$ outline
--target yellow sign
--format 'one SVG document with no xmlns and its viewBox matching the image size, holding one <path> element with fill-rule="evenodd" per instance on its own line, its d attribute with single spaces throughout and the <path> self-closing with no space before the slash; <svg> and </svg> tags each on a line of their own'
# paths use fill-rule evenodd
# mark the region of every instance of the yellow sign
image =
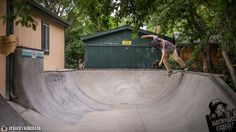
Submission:
<svg viewBox="0 0 236 132">
<path fill-rule="evenodd" d="M 127 40 L 123 40 L 122 43 L 122 45 L 131 45 L 132 43 L 132 41 Z"/>
</svg>

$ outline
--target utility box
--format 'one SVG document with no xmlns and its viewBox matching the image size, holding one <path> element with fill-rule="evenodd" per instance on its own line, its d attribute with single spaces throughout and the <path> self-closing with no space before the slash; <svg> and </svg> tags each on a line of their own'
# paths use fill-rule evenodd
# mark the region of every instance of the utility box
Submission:
<svg viewBox="0 0 236 132">
<path fill-rule="evenodd" d="M 85 44 L 85 68 L 131 68 L 150 69 L 154 68 L 155 62 L 159 61 L 162 53 L 158 50 L 150 46 L 151 39 L 141 39 L 141 35 L 152 34 L 156 34 L 154 33 L 140 29 L 138 33 L 139 36 L 135 39 L 132 39 L 131 34 L 132 36 L 132 27 L 128 26 L 121 27 L 111 30 L 105 32 L 101 32 L 88 36 L 82 38 L 82 40 Z"/>
</svg>

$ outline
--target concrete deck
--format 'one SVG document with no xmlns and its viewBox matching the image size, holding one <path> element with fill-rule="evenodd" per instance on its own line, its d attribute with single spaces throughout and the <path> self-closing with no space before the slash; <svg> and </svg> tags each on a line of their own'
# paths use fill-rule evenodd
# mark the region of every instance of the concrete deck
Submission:
<svg viewBox="0 0 236 132">
<path fill-rule="evenodd" d="M 1 127 L 4 126 L 23 126 L 27 125 L 27 122 L 13 109 L 1 95 L 0 96 L 0 130 L 1 132 Z"/>
</svg>

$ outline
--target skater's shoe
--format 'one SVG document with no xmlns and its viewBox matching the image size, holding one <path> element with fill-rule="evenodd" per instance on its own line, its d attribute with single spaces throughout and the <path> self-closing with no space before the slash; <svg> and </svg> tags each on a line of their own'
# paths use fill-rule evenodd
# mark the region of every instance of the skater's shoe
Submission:
<svg viewBox="0 0 236 132">
<path fill-rule="evenodd" d="M 187 71 L 188 69 L 188 67 L 186 67 L 182 70 Z"/>
<path fill-rule="evenodd" d="M 168 71 L 168 74 L 172 74 L 173 73 L 172 69 L 171 71 Z"/>
</svg>

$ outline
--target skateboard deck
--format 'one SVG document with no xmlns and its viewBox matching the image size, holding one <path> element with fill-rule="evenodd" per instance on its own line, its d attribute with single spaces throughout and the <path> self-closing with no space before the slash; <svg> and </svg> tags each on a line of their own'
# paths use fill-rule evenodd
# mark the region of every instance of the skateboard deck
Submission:
<svg viewBox="0 0 236 132">
<path fill-rule="evenodd" d="M 175 74 L 181 72 L 183 75 L 185 71 L 186 70 L 177 70 L 179 71 L 174 71 L 171 73 L 167 73 L 167 74 L 170 78 L 172 74 Z"/>
</svg>

